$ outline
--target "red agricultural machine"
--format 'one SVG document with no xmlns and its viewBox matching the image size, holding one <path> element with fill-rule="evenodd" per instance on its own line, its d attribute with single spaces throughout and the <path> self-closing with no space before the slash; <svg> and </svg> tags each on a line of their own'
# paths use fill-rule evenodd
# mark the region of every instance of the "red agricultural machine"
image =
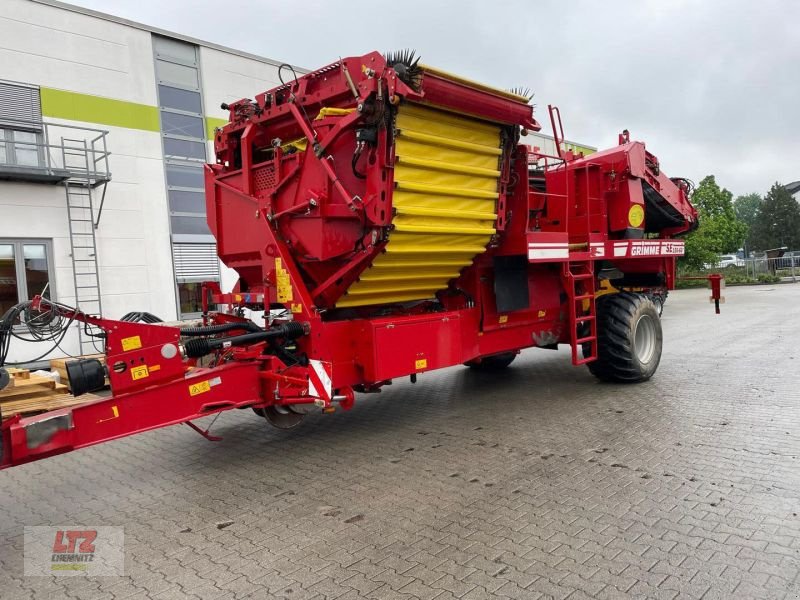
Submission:
<svg viewBox="0 0 800 600">
<path fill-rule="evenodd" d="M 206 167 L 207 216 L 222 262 L 239 272 L 238 284 L 227 294 L 214 284 L 205 285 L 203 326 L 180 328 L 151 323 L 104 319 L 40 298 L 14 309 L 24 322 L 78 321 L 97 331 L 105 343 L 106 367 L 91 359 L 67 363 L 74 395 L 111 383 L 112 397 L 27 418 L 9 418 L 2 424 L 2 468 L 168 425 L 186 423 L 206 434 L 191 421 L 223 410 L 248 408 L 280 428 L 294 427 L 311 411 L 350 410 L 357 394 L 377 392 L 394 379 L 461 364 L 480 370 L 507 367 L 522 348 L 570 346 L 572 362 L 611 382 L 640 382 L 652 376 L 660 360 L 662 336 L 658 312 L 652 300 L 674 286 L 676 258 L 684 253 L 680 236 L 696 226 L 696 213 L 688 200 L 688 183 L 663 174 L 657 158 L 624 133 L 617 147 L 585 156 L 562 149 L 558 111 L 551 110 L 558 151 L 552 156 L 520 143 L 521 136 L 540 129 L 527 96 L 490 87 L 419 64 L 409 52 L 386 56 L 376 52 L 339 61 L 302 76 L 282 67 L 283 85 L 229 105 L 230 121 L 215 134 L 216 163 Z M 244 317 L 252 311 L 263 312 L 264 323 Z"/>
</svg>

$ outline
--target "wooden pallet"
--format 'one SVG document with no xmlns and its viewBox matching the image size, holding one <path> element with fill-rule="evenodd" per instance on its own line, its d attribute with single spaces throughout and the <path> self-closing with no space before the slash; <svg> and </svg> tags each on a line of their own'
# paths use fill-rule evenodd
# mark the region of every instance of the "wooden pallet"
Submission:
<svg viewBox="0 0 800 600">
<path fill-rule="evenodd" d="M 71 389 L 70 386 L 66 368 L 66 363 L 73 360 L 82 359 L 98 359 L 103 364 L 105 364 L 105 354 L 94 354 L 90 355 L 87 355 L 75 358 L 66 358 L 50 359 L 50 370 L 53 371 L 58 372 L 60 377 L 60 381 L 67 386 L 67 389 Z M 110 384 L 107 377 L 105 381 L 107 387 Z"/>
<path fill-rule="evenodd" d="M 76 398 L 67 392 L 67 386 L 49 378 L 35 375 L 25 369 L 7 369 L 11 376 L 11 380 L 8 386 L 0 390 L 0 408 L 4 419 L 17 414 L 26 415 L 81 404 L 98 399 L 98 396 L 86 394 Z"/>
<path fill-rule="evenodd" d="M 0 402 L 0 408 L 4 420 L 17 414 L 25 416 L 51 410 L 79 405 L 100 399 L 100 397 L 93 394 L 86 394 L 76 397 L 71 394 L 62 394 L 43 396 L 5 401 Z"/>
</svg>

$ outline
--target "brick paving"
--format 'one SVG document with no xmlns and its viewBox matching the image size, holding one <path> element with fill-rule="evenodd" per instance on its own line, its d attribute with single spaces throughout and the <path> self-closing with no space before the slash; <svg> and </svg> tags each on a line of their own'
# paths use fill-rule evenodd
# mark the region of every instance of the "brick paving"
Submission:
<svg viewBox="0 0 800 600">
<path fill-rule="evenodd" d="M 526 350 L 504 374 L 490 376 L 459 367 L 420 376 L 417 385 L 399 381 L 379 395 L 361 397 L 352 413 L 309 417 L 300 429 L 285 433 L 272 429 L 249 411 L 222 414 L 214 428 L 224 441 L 210 444 L 185 426 L 160 430 L 0 473 L 0 598 L 158 599 L 213 598 L 357 599 L 604 598 L 797 598 L 800 594 L 800 351 L 800 285 L 729 288 L 722 315 L 715 316 L 703 290 L 676 292 L 669 298 L 664 315 L 665 349 L 660 369 L 652 381 L 636 386 L 600 384 L 583 368 L 571 367 L 567 351 Z M 22 576 L 22 525 L 112 525 L 125 527 L 127 576 L 102 578 L 35 578 Z"/>
</svg>

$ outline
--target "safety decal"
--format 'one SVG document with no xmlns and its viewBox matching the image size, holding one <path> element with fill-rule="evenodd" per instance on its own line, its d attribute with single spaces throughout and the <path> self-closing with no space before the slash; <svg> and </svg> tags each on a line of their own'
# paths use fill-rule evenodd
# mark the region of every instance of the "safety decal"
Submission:
<svg viewBox="0 0 800 600">
<path fill-rule="evenodd" d="M 328 401 L 332 400 L 332 363 L 313 359 L 309 361 L 310 370 L 308 370 L 309 386 L 309 395 Z"/>
<path fill-rule="evenodd" d="M 189 386 L 189 390 L 190 396 L 195 396 L 203 393 L 210 392 L 211 388 L 210 382 L 207 380 Z"/>
<path fill-rule="evenodd" d="M 284 269 L 282 265 L 282 259 L 278 257 L 275 260 L 275 273 L 277 289 L 277 301 L 281 303 L 291 302 L 293 299 L 293 292 L 290 278 L 288 270 Z"/>
<path fill-rule="evenodd" d="M 123 351 L 130 351 L 142 348 L 141 338 L 137 334 L 137 336 L 126 337 L 121 340 L 121 343 Z"/>
<path fill-rule="evenodd" d="M 150 374 L 147 365 L 139 365 L 130 369 L 132 380 L 138 380 L 143 379 L 149 377 Z"/>
</svg>

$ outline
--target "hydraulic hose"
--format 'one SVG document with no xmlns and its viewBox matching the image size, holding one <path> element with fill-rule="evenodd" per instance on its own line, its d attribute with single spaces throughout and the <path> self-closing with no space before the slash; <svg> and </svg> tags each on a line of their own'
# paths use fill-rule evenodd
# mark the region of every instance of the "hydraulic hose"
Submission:
<svg viewBox="0 0 800 600">
<path fill-rule="evenodd" d="M 251 321 L 246 321 L 242 322 L 234 322 L 208 326 L 190 327 L 180 329 L 180 333 L 182 337 L 192 337 L 212 335 L 234 330 L 245 330 L 253 333 L 264 332 L 263 328 L 259 326 Z"/>
<path fill-rule="evenodd" d="M 187 340 L 184 345 L 185 354 L 189 358 L 199 358 L 217 350 L 234 346 L 248 345 L 275 338 L 297 339 L 308 332 L 308 324 L 291 321 L 268 330 L 261 330 L 236 336 L 217 338 L 199 338 Z"/>
</svg>

